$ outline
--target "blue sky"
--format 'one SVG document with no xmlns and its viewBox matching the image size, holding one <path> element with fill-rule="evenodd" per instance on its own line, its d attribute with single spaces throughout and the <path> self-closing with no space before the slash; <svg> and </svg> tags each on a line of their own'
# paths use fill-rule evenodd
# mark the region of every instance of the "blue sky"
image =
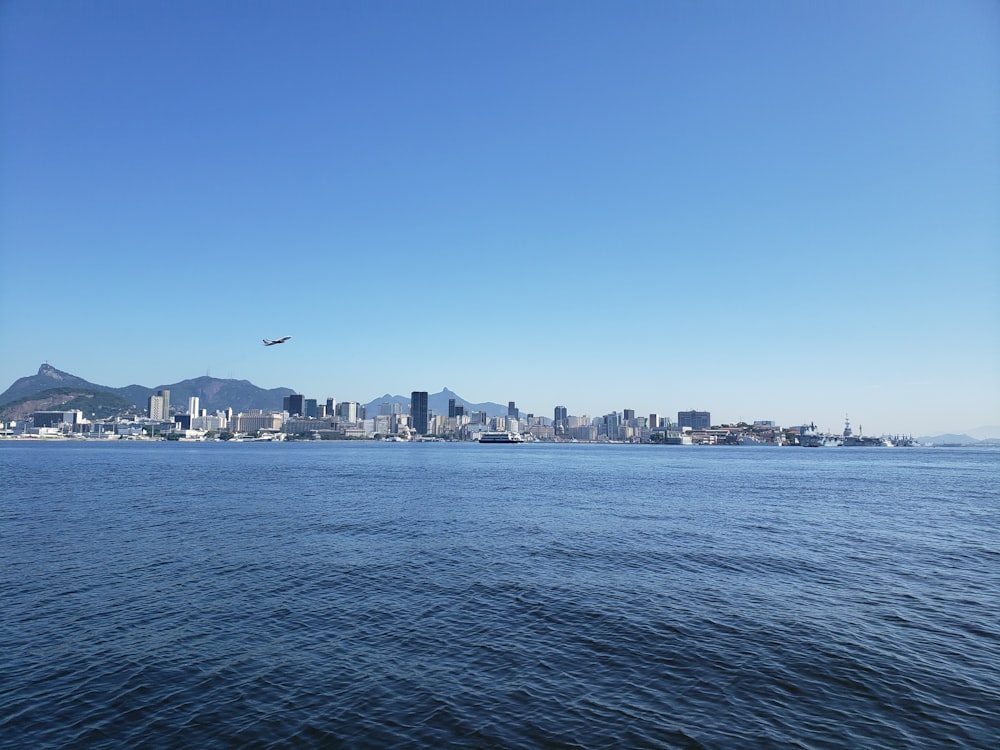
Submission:
<svg viewBox="0 0 1000 750">
<path fill-rule="evenodd" d="M 0 7 L 0 389 L 45 362 L 104 385 L 158 385 L 208 373 L 345 401 L 448 387 L 470 401 L 516 401 L 523 411 L 550 415 L 555 404 L 591 416 L 626 408 L 665 414 L 692 408 L 712 410 L 713 421 L 767 419 L 839 429 L 846 413 L 867 432 L 929 433 L 1000 424 L 1000 9 L 993 0 L 816 2 L 59 2 L 11 0 Z M 294 336 L 283 347 L 261 347 L 261 337 Z"/>
</svg>

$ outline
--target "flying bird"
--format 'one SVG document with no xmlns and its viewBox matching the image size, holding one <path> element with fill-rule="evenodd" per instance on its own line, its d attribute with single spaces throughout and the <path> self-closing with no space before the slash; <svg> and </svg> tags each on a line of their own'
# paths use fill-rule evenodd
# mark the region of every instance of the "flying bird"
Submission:
<svg viewBox="0 0 1000 750">
<path fill-rule="evenodd" d="M 264 346 L 271 346 L 277 344 L 282 344 L 289 340 L 292 336 L 286 336 L 273 340 L 263 339 Z"/>
</svg>

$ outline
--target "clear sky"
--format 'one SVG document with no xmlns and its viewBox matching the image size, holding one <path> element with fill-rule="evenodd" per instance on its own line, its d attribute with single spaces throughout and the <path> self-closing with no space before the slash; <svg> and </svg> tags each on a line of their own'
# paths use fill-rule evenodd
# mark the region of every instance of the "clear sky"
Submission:
<svg viewBox="0 0 1000 750">
<path fill-rule="evenodd" d="M 957 431 L 1000 422 L 1000 5 L 992 0 L 715 1 L 406 2 L 6 0 L 0 11 L 0 391 L 44 362 L 104 385 L 158 385 L 209 373 L 346 401 L 448 387 L 469 401 L 516 401 L 523 412 L 551 415 L 557 403 L 574 415 L 709 409 L 715 422 L 762 419 L 840 430 L 845 412 L 868 433 Z M 263 348 L 262 337 L 294 336 L 285 346 Z"/>
</svg>

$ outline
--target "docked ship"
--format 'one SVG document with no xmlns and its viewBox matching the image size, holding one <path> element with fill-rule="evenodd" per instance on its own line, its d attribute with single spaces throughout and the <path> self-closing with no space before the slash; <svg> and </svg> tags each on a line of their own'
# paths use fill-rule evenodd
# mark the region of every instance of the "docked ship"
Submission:
<svg viewBox="0 0 1000 750">
<path fill-rule="evenodd" d="M 482 443 L 503 444 L 516 444 L 523 443 L 524 439 L 518 434 L 507 431 L 505 432 L 484 432 L 480 434 L 478 442 Z"/>
<path fill-rule="evenodd" d="M 814 423 L 810 423 L 809 427 L 802 430 L 799 436 L 799 445 L 803 447 L 821 447 L 824 443 L 824 436 L 817 429 Z"/>
<path fill-rule="evenodd" d="M 851 428 L 849 418 L 845 418 L 845 427 L 841 444 L 845 447 L 886 447 L 886 441 L 880 437 L 869 437 L 862 434 L 854 435 Z M 859 427 L 859 433 L 863 432 Z"/>
</svg>

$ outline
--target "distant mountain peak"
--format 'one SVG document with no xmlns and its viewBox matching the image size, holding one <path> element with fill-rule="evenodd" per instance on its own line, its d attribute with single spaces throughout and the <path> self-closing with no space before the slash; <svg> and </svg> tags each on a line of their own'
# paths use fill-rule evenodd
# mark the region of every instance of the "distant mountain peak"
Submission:
<svg viewBox="0 0 1000 750">
<path fill-rule="evenodd" d="M 76 377 L 52 367 L 47 362 L 40 365 L 37 374 L 38 376 L 47 377 L 56 380 L 64 380 Z"/>
<path fill-rule="evenodd" d="M 141 410 L 145 405 L 149 396 L 161 389 L 170 390 L 173 402 L 178 405 L 184 405 L 192 395 L 200 398 L 202 407 L 210 410 L 231 407 L 238 411 L 253 409 L 280 409 L 283 397 L 295 392 L 287 388 L 263 389 L 253 385 L 249 380 L 220 379 L 203 376 L 191 380 L 162 385 L 152 389 L 139 385 L 116 388 L 95 384 L 76 376 L 53 367 L 46 362 L 39 367 L 37 374 L 20 378 L 0 395 L 0 411 L 6 405 L 33 395 L 55 389 L 75 388 L 84 391 L 108 392 L 122 398 L 127 403 Z"/>
</svg>

